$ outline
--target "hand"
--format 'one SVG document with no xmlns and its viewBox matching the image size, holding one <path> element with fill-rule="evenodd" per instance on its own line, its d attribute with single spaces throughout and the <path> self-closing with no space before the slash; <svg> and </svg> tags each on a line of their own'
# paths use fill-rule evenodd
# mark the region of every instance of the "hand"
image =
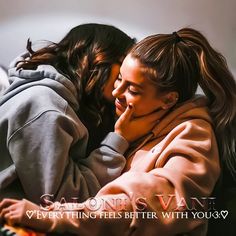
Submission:
<svg viewBox="0 0 236 236">
<path fill-rule="evenodd" d="M 129 104 L 126 109 L 125 111 L 119 118 L 116 122 L 115 127 L 115 132 L 119 134 L 125 138 L 128 142 L 132 142 L 136 140 L 149 133 L 153 128 L 159 121 L 159 120 L 166 112 L 166 110 L 160 110 L 150 113 L 150 114 L 139 117 L 133 117 L 134 109 L 135 109 L 132 104 Z"/>
<path fill-rule="evenodd" d="M 39 210 L 39 206 L 35 205 L 35 204 L 24 199 L 22 200 L 9 199 L 5 199 L 0 202 L 0 218 L 5 220 L 9 225 L 13 225 L 21 223 L 25 224 L 24 222 L 26 222 L 30 219 L 27 218 L 26 211 L 28 211 Z"/>
<path fill-rule="evenodd" d="M 46 232 L 52 227 L 53 223 L 53 222 L 48 216 L 48 214 L 44 219 L 43 217 L 39 218 L 37 213 L 40 213 L 40 209 L 41 210 L 39 206 L 25 199 L 20 200 L 8 199 L 4 199 L 0 204 L 0 217 L 5 219 L 8 225 L 12 225 L 19 224 L 19 225 L 29 227 L 39 231 Z"/>
<path fill-rule="evenodd" d="M 12 205 L 13 204 L 17 203 L 18 201 L 19 200 L 9 199 L 5 199 L 1 201 L 0 204 L 0 223 L 2 224 L 4 220 L 4 216 L 6 213 L 5 209 Z"/>
</svg>

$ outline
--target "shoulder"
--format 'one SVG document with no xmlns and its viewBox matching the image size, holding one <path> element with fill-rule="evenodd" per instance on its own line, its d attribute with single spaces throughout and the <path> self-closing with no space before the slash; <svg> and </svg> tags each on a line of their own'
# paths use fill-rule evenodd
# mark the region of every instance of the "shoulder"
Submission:
<svg viewBox="0 0 236 236">
<path fill-rule="evenodd" d="M 1 113 L 3 114 L 1 117 L 1 124 L 6 119 L 8 123 L 9 134 L 13 133 L 17 130 L 26 125 L 31 123 L 38 118 L 43 114 L 46 120 L 48 115 L 49 117 L 52 112 L 58 115 L 58 116 L 66 114 L 68 106 L 68 102 L 50 88 L 46 86 L 42 86 L 36 85 L 38 86 L 33 86 L 26 89 L 16 94 L 4 104 L 1 108 Z"/>
<path fill-rule="evenodd" d="M 218 151 L 217 144 L 215 136 L 214 131 L 211 124 L 203 119 L 193 119 L 184 122 L 178 125 L 164 138 L 163 143 L 165 147 L 166 151 L 174 153 L 183 153 L 183 154 L 197 157 L 204 156 L 218 156 Z"/>
<path fill-rule="evenodd" d="M 40 114 L 41 113 L 51 110 L 53 110 L 64 113 L 68 103 L 67 102 L 66 100 L 49 87 L 45 86 L 37 85 L 36 86 L 32 86 L 14 95 L 14 96 L 7 102 L 12 103 L 7 106 L 8 107 L 14 111 L 15 117 L 18 115 L 22 115 L 26 116 L 30 119 Z"/>
<path fill-rule="evenodd" d="M 178 125 L 173 129 L 179 131 L 179 133 L 186 134 L 199 134 L 197 135 L 206 134 L 210 134 L 214 133 L 214 131 L 212 125 L 212 124 L 205 120 L 200 118 L 195 118 L 197 119 L 192 119 L 185 121 L 182 123 Z"/>
<path fill-rule="evenodd" d="M 207 121 L 203 119 L 193 119 L 185 121 L 184 122 L 176 126 L 167 136 L 170 135 L 176 136 L 176 138 L 181 139 L 188 140 L 192 140 L 197 141 L 211 139 L 215 137 L 214 132 L 214 128 L 213 130 L 212 124 Z"/>
<path fill-rule="evenodd" d="M 191 119 L 184 122 L 178 125 L 177 125 L 175 129 L 180 131 L 179 132 L 183 135 L 188 135 L 193 138 L 194 138 L 194 136 L 198 137 L 207 136 L 205 137 L 214 135 L 214 131 L 213 126 L 211 123 L 206 120 L 199 118 L 195 118 L 197 119 Z"/>
</svg>

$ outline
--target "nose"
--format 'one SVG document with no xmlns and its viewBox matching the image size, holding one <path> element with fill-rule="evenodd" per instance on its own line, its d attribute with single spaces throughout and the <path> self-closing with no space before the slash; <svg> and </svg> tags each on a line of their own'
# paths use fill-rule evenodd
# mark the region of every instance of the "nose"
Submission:
<svg viewBox="0 0 236 236">
<path fill-rule="evenodd" d="M 124 89 L 123 89 L 121 84 L 117 85 L 115 84 L 114 88 L 115 86 L 115 88 L 112 92 L 113 97 L 118 98 L 125 96 L 124 95 Z"/>
</svg>

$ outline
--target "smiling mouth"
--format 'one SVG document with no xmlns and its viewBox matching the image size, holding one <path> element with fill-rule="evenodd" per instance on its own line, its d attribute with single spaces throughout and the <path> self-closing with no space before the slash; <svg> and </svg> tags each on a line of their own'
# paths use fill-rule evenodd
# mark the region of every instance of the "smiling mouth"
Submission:
<svg viewBox="0 0 236 236">
<path fill-rule="evenodd" d="M 118 110 L 123 111 L 126 109 L 126 106 L 122 105 L 119 101 L 119 100 L 116 99 L 115 101 L 115 105 Z"/>
</svg>

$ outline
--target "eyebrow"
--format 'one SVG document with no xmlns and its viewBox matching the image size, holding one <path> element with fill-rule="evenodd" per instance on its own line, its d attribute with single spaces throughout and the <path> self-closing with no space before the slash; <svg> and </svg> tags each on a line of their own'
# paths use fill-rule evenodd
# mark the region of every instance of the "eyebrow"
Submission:
<svg viewBox="0 0 236 236">
<path fill-rule="evenodd" d="M 133 86 L 135 86 L 141 89 L 143 89 L 143 86 L 140 84 L 132 82 L 133 81 L 126 80 L 126 82 Z M 120 72 L 119 71 L 119 75 L 122 79 L 122 76 Z"/>
</svg>

